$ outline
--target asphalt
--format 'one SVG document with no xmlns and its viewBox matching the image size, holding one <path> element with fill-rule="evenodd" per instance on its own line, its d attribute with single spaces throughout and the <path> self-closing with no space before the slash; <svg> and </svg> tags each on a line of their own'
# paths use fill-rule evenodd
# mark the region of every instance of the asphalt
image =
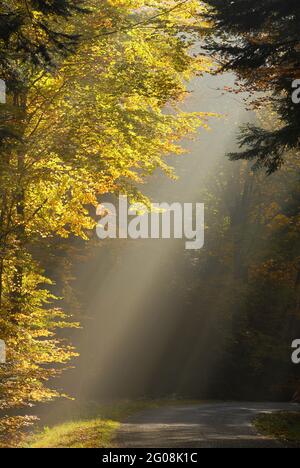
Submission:
<svg viewBox="0 0 300 468">
<path fill-rule="evenodd" d="M 260 414 L 278 411 L 300 411 L 299 405 L 276 403 L 217 403 L 163 407 L 155 409 L 149 409 L 130 417 L 121 427 L 116 436 L 115 445 L 121 448 L 285 448 L 285 444 L 259 434 L 251 422 Z"/>
</svg>

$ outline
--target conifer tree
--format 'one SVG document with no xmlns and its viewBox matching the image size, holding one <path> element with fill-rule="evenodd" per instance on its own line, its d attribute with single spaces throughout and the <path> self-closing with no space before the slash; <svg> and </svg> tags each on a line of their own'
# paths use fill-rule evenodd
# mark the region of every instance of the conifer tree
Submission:
<svg viewBox="0 0 300 468">
<path fill-rule="evenodd" d="M 225 0 L 207 0 L 211 8 L 208 17 L 215 22 L 214 32 L 215 40 L 210 36 L 206 49 L 216 54 L 221 61 L 223 70 L 230 70 L 235 72 L 240 80 L 241 89 L 252 92 L 263 92 L 262 98 L 255 104 L 261 107 L 270 102 L 273 109 L 279 115 L 279 125 L 271 131 L 254 125 L 249 125 L 243 129 L 240 138 L 241 152 L 230 155 L 231 159 L 244 159 L 254 161 L 256 168 L 265 168 L 268 173 L 272 173 L 282 165 L 286 152 L 292 149 L 299 149 L 300 125 L 300 105 L 295 104 L 292 100 L 293 89 L 292 85 L 295 80 L 300 78 L 300 42 L 299 38 L 300 16 L 300 3 L 296 0 Z"/>
</svg>

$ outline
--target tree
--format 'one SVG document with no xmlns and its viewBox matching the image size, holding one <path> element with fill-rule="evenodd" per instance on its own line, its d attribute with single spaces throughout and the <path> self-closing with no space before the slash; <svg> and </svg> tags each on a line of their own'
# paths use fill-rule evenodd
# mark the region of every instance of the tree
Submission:
<svg viewBox="0 0 300 468">
<path fill-rule="evenodd" d="M 61 342 L 55 336 L 55 330 L 66 326 L 66 314 L 62 311 L 49 306 L 50 301 L 55 297 L 45 289 L 45 285 L 52 282 L 43 276 L 42 269 L 33 259 L 31 254 L 26 247 L 30 237 L 25 226 L 27 218 L 26 192 L 23 181 L 25 175 L 28 116 L 28 98 L 30 88 L 39 75 L 58 66 L 58 62 L 74 51 L 78 38 L 70 21 L 72 13 L 82 13 L 78 2 L 53 0 L 48 2 L 27 1 L 2 2 L 0 13 L 1 32 L 0 37 L 0 75 L 5 81 L 7 89 L 7 103 L 1 106 L 0 145 L 1 158 L 0 245 L 0 317 L 1 335 L 6 342 L 8 349 L 8 362 L 0 368 L 0 389 L 1 401 L 0 408 L 2 412 L 14 408 L 30 405 L 35 401 L 46 401 L 59 394 L 47 388 L 45 382 L 59 372 L 58 363 L 64 364 L 75 355 L 72 347 Z M 30 421 L 28 417 L 11 417 L 1 418 L 0 429 L 1 435 L 10 437 L 16 434 L 16 430 Z"/>
<path fill-rule="evenodd" d="M 1 218 L 0 234 L 1 248 L 1 270 L 2 328 L 8 347 L 8 364 L 2 371 L 1 399 L 6 403 L 4 409 L 17 408 L 55 397 L 59 394 L 49 390 L 45 383 L 74 356 L 74 349 L 56 339 L 55 327 L 75 326 L 64 311 L 57 310 L 51 304 L 54 299 L 52 281 L 47 278 L 44 258 L 36 253 L 44 247 L 50 255 L 52 246 L 57 239 L 71 240 L 76 237 L 88 240 L 96 223 L 94 213 L 95 207 L 104 194 L 127 194 L 134 198 L 143 196 L 136 188 L 157 168 L 173 177 L 173 172 L 164 159 L 171 154 L 183 154 L 179 141 L 194 132 L 198 126 L 205 126 L 206 115 L 182 113 L 176 104 L 186 96 L 186 81 L 195 73 L 208 68 L 208 63 L 191 56 L 189 51 L 191 42 L 177 35 L 180 27 L 192 22 L 197 2 L 190 0 L 181 4 L 171 1 L 151 3 L 151 9 L 141 1 L 138 6 L 148 8 L 136 11 L 136 2 L 110 1 L 99 8 L 98 2 L 86 2 L 91 13 L 83 17 L 78 13 L 67 27 L 77 30 L 82 39 L 75 50 L 62 58 L 52 73 L 38 66 L 32 72 L 15 103 L 20 115 L 20 137 L 17 142 L 9 137 L 1 147 L 0 177 L 2 194 L 0 202 Z M 15 420 L 2 421 L 5 431 L 10 426 L 15 431 Z M 11 391 L 12 374 L 16 380 L 14 396 Z M 120 19 L 120 33 L 114 29 L 116 18 Z M 22 62 L 17 64 L 19 70 L 28 70 Z M 187 13 L 184 9 L 183 4 L 191 6 Z M 105 28 L 113 33 L 103 34 Z"/>
<path fill-rule="evenodd" d="M 221 64 L 221 69 L 234 71 L 240 80 L 238 86 L 243 90 L 254 93 L 261 92 L 261 97 L 254 96 L 255 106 L 263 107 L 267 102 L 271 103 L 274 111 L 278 114 L 279 120 L 277 128 L 269 130 L 253 125 L 248 125 L 242 129 L 240 140 L 241 152 L 230 154 L 231 160 L 244 159 L 254 161 L 256 169 L 262 167 L 266 169 L 269 174 L 275 171 L 282 165 L 287 151 L 294 149 L 299 149 L 300 119 L 300 106 L 292 102 L 293 81 L 300 77 L 300 43 L 298 34 L 300 23 L 300 4 L 295 0 L 291 0 L 284 2 L 280 0 L 256 0 L 252 1 L 242 0 L 208 0 L 208 4 L 211 8 L 208 18 L 214 22 L 213 32 L 215 40 L 210 36 L 206 49 L 210 52 L 215 53 Z"/>
<path fill-rule="evenodd" d="M 35 67 L 48 67 L 54 64 L 56 59 L 69 52 L 74 51 L 74 47 L 77 43 L 79 38 L 74 29 L 74 24 L 67 22 L 75 13 L 81 13 L 88 12 L 87 8 L 83 8 L 84 0 L 50 0 L 46 1 L 36 0 L 13 0 L 2 2 L 0 13 L 0 60 L 1 72 L 8 73 L 7 68 L 9 68 L 11 73 L 19 71 L 15 65 L 18 60 L 21 63 L 29 62 Z"/>
<path fill-rule="evenodd" d="M 27 90 L 32 80 L 36 80 L 36 72 L 41 71 L 48 71 L 55 68 L 60 60 L 66 57 L 69 53 L 74 52 L 79 40 L 79 34 L 75 31 L 74 14 L 82 14 L 89 11 L 82 7 L 84 0 L 49 0 L 45 2 L 38 0 L 13 0 L 11 1 L 3 1 L 0 8 L 0 78 L 5 81 L 8 97 L 8 106 L 1 106 L 0 121 L 0 144 L 3 145 L 22 140 L 22 122 Z"/>
<path fill-rule="evenodd" d="M 299 383 L 299 370 L 291 362 L 291 343 L 300 333 L 299 308 L 299 152 L 292 151 L 286 154 L 285 165 L 270 177 L 261 171 L 252 173 L 249 162 L 243 161 L 232 163 L 225 161 L 208 178 L 200 198 L 206 202 L 206 243 L 201 255 L 192 254 L 190 274 L 185 274 L 186 289 L 191 289 L 187 302 L 189 313 L 185 313 L 190 331 L 189 341 L 198 349 L 197 363 L 200 367 L 198 386 L 202 389 L 203 371 L 207 364 L 201 360 L 201 349 L 207 360 L 214 359 L 214 369 L 209 379 L 209 391 L 206 397 L 223 398 L 291 399 Z M 273 113 L 265 111 L 260 117 L 263 127 L 270 131 L 276 124 Z M 186 390 L 192 391 L 195 384 L 195 376 L 190 370 L 192 378 Z M 202 343 L 207 335 L 214 336 L 213 343 L 206 342 L 205 349 Z M 196 264 L 198 279 L 192 268 Z M 182 277 L 178 281 L 182 288 Z"/>
</svg>

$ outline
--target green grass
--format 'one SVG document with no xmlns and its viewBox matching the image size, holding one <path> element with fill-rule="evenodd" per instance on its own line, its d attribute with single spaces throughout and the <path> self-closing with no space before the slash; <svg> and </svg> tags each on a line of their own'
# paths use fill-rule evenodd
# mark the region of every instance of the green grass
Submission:
<svg viewBox="0 0 300 468">
<path fill-rule="evenodd" d="M 77 409 L 71 420 L 67 422 L 45 429 L 41 432 L 31 435 L 24 446 L 27 448 L 106 448 L 113 447 L 113 441 L 116 430 L 120 427 L 121 422 L 129 416 L 145 409 L 157 408 L 163 406 L 186 404 L 195 404 L 200 403 L 195 401 L 175 400 L 141 400 L 134 402 L 120 402 L 112 404 L 100 405 L 86 405 Z"/>
<path fill-rule="evenodd" d="M 262 433 L 266 435 L 271 436 L 283 441 L 287 441 L 293 443 L 300 444 L 300 413 L 295 413 L 281 412 L 279 413 L 269 414 L 265 414 L 258 417 L 255 421 L 255 427 Z"/>
<path fill-rule="evenodd" d="M 52 428 L 47 428 L 40 434 L 34 436 L 32 442 L 27 446 L 31 448 L 94 448 L 96 447 L 105 448 L 109 447 L 112 435 L 118 427 L 118 423 L 107 420 L 96 419 L 89 421 L 79 421 L 66 423 Z"/>
</svg>

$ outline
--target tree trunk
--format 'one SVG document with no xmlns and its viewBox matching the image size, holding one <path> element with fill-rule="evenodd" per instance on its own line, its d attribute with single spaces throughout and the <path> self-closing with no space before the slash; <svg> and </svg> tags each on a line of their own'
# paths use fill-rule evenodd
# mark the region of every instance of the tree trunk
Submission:
<svg viewBox="0 0 300 468">
<path fill-rule="evenodd" d="M 16 196 L 16 212 L 18 225 L 15 232 L 16 248 L 16 264 L 15 266 L 16 270 L 13 281 L 13 290 L 11 295 L 12 305 L 12 314 L 13 316 L 18 313 L 22 299 L 23 279 L 23 256 L 25 237 L 25 194 L 23 186 L 23 179 L 25 167 L 25 145 L 24 140 L 26 121 L 26 115 L 27 91 L 20 93 L 15 93 L 14 98 L 14 105 L 20 110 L 21 116 L 21 135 L 24 139 L 17 146 L 17 150 L 16 154 L 17 160 L 17 167 Z"/>
</svg>

